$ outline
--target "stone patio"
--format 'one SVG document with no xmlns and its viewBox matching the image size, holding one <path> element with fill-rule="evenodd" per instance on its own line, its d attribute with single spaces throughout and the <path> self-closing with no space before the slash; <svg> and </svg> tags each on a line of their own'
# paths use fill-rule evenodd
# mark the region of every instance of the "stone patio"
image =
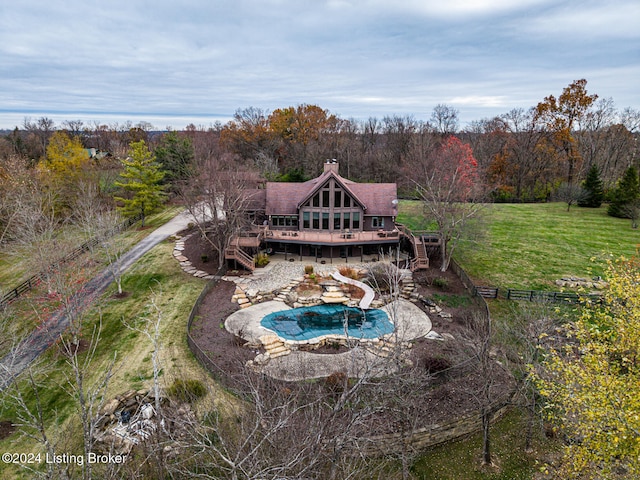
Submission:
<svg viewBox="0 0 640 480">
<path fill-rule="evenodd" d="M 255 349 L 257 356 L 247 365 L 278 379 L 290 381 L 325 377 L 337 371 L 343 371 L 353 378 L 368 375 L 377 376 L 394 372 L 405 360 L 402 352 L 411 348 L 411 341 L 426 336 L 431 330 L 432 325 L 428 316 L 414 304 L 404 299 L 398 299 L 382 307 L 395 327 L 394 333 L 376 339 L 366 340 L 358 340 L 358 345 L 345 353 L 335 354 L 319 354 L 301 349 L 332 342 L 346 344 L 355 341 L 342 335 L 319 336 L 310 340 L 296 341 L 282 339 L 271 331 L 261 326 L 260 322 L 265 315 L 275 312 L 289 310 L 289 306 L 280 301 L 269 301 L 250 306 L 235 312 L 226 319 L 224 328 L 247 342 L 245 348 Z"/>
</svg>

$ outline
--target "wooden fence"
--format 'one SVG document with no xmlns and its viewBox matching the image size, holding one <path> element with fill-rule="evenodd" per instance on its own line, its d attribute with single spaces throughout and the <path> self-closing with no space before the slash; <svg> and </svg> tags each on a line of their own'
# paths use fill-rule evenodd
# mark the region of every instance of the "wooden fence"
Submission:
<svg viewBox="0 0 640 480">
<path fill-rule="evenodd" d="M 485 298 L 495 299 L 502 298 L 509 300 L 539 302 L 566 303 L 578 303 L 585 300 L 597 301 L 601 298 L 601 294 L 581 294 L 570 292 L 547 291 L 537 290 L 526 290 L 510 289 L 502 290 L 496 287 L 482 286 L 476 286 L 466 272 L 460 267 L 456 261 L 452 259 L 450 264 L 450 268 L 461 280 L 464 286 L 473 294 Z"/>
<path fill-rule="evenodd" d="M 44 270 L 30 277 L 18 285 L 10 289 L 0 299 L 0 308 L 3 308 L 23 294 L 33 289 L 49 276 L 54 271 L 62 265 L 75 259 L 89 251 L 100 242 L 102 237 L 94 237 L 73 250 L 56 262 L 50 265 Z M 140 219 L 140 215 L 128 219 L 118 226 L 104 233 L 107 239 L 118 233 L 128 228 Z"/>
<path fill-rule="evenodd" d="M 571 292 L 556 292 L 532 290 L 525 290 L 507 289 L 505 298 L 509 300 L 523 300 L 535 302 L 571 303 L 578 303 L 586 299 L 595 300 L 600 299 L 601 295 L 599 294 L 589 294 L 583 295 Z"/>
<path fill-rule="evenodd" d="M 193 306 L 188 317 L 187 330 L 187 341 L 189 348 L 203 368 L 209 372 L 215 379 L 225 384 L 228 384 L 228 373 L 221 369 L 219 365 L 211 359 L 207 353 L 202 349 L 191 335 L 192 324 L 197 316 L 201 304 L 212 289 L 217 286 L 221 278 L 226 271 L 226 267 L 222 267 L 205 286 Z"/>
</svg>

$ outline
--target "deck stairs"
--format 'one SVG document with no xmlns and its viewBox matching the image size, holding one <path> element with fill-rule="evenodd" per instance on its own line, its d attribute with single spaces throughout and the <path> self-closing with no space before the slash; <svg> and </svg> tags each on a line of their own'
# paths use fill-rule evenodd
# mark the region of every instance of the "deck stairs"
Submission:
<svg viewBox="0 0 640 480">
<path fill-rule="evenodd" d="M 253 272 L 255 269 L 255 262 L 253 256 L 247 253 L 244 249 L 245 248 L 255 249 L 259 247 L 264 236 L 265 228 L 259 228 L 233 236 L 229 246 L 225 251 L 225 260 L 234 260 L 248 270 Z"/>
<path fill-rule="evenodd" d="M 230 260 L 234 260 L 248 270 L 253 272 L 255 269 L 255 263 L 253 258 L 244 251 L 238 246 L 232 245 L 225 250 L 225 259 Z"/>
<path fill-rule="evenodd" d="M 426 248 L 422 238 L 422 236 L 415 236 L 408 228 L 398 223 L 397 226 L 402 235 L 409 240 L 413 248 L 413 258 L 410 264 L 410 270 L 413 271 L 425 269 L 429 269 L 429 260 Z"/>
</svg>

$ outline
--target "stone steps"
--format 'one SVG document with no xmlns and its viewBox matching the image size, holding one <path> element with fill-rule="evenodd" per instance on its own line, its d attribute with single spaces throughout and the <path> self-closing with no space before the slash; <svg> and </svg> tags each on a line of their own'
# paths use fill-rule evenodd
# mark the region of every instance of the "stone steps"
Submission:
<svg viewBox="0 0 640 480">
<path fill-rule="evenodd" d="M 268 357 L 272 359 L 277 358 L 281 356 L 289 355 L 291 352 L 290 348 L 276 335 L 265 335 L 259 338 L 259 339 L 263 346 Z"/>
</svg>

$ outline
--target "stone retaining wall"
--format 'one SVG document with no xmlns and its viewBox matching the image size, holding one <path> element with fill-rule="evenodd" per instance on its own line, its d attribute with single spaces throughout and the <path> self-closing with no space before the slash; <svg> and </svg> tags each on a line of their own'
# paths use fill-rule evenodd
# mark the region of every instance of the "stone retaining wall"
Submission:
<svg viewBox="0 0 640 480">
<path fill-rule="evenodd" d="M 481 431 L 482 425 L 481 412 L 478 410 L 456 420 L 442 424 L 433 424 L 409 432 L 388 434 L 369 437 L 363 437 L 356 440 L 353 445 L 359 454 L 374 456 L 388 455 L 401 453 L 409 449 L 422 450 Z M 502 402 L 494 407 L 492 422 L 499 420 L 508 410 L 509 406 Z"/>
</svg>

